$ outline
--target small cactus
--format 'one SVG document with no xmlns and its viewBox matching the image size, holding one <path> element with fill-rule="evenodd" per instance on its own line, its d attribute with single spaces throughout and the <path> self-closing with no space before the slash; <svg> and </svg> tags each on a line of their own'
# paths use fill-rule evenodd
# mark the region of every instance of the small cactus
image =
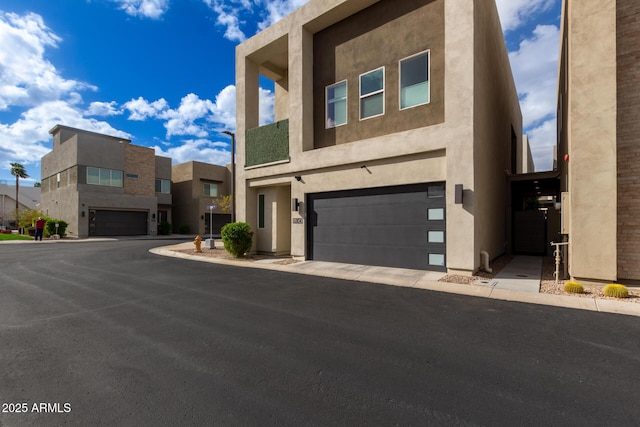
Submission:
<svg viewBox="0 0 640 427">
<path fill-rule="evenodd" d="M 629 292 L 627 288 L 623 285 L 619 284 L 609 284 L 604 287 L 604 295 L 609 297 L 622 298 L 629 298 Z"/>
<path fill-rule="evenodd" d="M 575 281 L 569 281 L 564 284 L 564 292 L 568 293 L 572 293 L 579 294 L 584 293 L 584 287 L 579 283 Z"/>
</svg>

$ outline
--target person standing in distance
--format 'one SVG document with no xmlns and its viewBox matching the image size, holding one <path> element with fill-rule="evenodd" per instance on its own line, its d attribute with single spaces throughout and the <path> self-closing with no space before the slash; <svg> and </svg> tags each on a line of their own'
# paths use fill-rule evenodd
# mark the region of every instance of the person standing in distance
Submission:
<svg viewBox="0 0 640 427">
<path fill-rule="evenodd" d="M 44 226 L 45 228 L 46 221 L 40 217 L 39 216 L 35 223 L 35 229 L 36 227 L 35 234 L 35 238 L 36 242 L 38 240 L 42 241 L 44 230 Z"/>
</svg>

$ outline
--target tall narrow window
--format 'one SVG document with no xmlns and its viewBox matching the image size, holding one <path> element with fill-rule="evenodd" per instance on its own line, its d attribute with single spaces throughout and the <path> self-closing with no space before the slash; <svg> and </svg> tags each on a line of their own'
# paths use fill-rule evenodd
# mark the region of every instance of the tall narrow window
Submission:
<svg viewBox="0 0 640 427">
<path fill-rule="evenodd" d="M 345 81 L 326 87 L 326 128 L 331 128 L 342 125 L 347 123 L 347 82 Z"/>
<path fill-rule="evenodd" d="M 169 194 L 170 192 L 170 180 L 156 178 L 155 183 L 155 191 L 158 193 L 162 193 Z"/>
<path fill-rule="evenodd" d="M 264 229 L 265 227 L 265 195 L 261 193 L 258 197 L 258 228 L 260 229 Z"/>
<path fill-rule="evenodd" d="M 360 76 L 360 120 L 378 116 L 384 114 L 384 67 L 371 71 Z"/>
<path fill-rule="evenodd" d="M 429 74 L 429 51 L 426 51 L 400 61 L 400 109 L 405 109 L 429 103 L 430 99 Z"/>
</svg>

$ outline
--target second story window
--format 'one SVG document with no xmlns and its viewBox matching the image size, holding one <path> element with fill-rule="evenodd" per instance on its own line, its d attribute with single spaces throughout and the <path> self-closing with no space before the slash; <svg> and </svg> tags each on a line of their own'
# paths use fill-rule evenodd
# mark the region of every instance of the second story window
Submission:
<svg viewBox="0 0 640 427">
<path fill-rule="evenodd" d="M 92 167 L 87 167 L 87 184 L 106 186 L 119 187 L 123 187 L 123 175 L 122 171 L 118 170 L 114 170 L 102 168 Z"/>
<path fill-rule="evenodd" d="M 170 180 L 157 178 L 155 181 L 155 191 L 158 193 L 162 193 L 169 194 L 170 192 Z"/>
<path fill-rule="evenodd" d="M 326 128 L 331 128 L 342 125 L 347 123 L 347 81 L 342 81 L 326 88 Z"/>
<path fill-rule="evenodd" d="M 430 102 L 429 80 L 429 51 L 418 54 L 400 61 L 400 109 L 405 109 L 420 105 L 426 104 Z"/>
<path fill-rule="evenodd" d="M 360 78 L 360 120 L 379 116 L 384 114 L 384 67 L 382 67 L 361 75 Z"/>
<path fill-rule="evenodd" d="M 209 183 L 205 183 L 204 186 L 204 194 L 205 196 L 216 197 L 218 196 L 218 188 L 217 184 Z"/>
</svg>

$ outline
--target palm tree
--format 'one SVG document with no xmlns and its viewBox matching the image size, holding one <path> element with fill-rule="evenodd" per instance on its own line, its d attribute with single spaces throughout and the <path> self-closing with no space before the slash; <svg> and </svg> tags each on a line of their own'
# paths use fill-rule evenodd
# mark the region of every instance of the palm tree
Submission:
<svg viewBox="0 0 640 427">
<path fill-rule="evenodd" d="M 11 174 L 16 177 L 16 198 L 15 217 L 16 225 L 18 225 L 19 215 L 19 180 L 20 178 L 24 179 L 29 177 L 23 165 L 14 161 L 13 163 L 10 163 L 11 169 Z"/>
</svg>

